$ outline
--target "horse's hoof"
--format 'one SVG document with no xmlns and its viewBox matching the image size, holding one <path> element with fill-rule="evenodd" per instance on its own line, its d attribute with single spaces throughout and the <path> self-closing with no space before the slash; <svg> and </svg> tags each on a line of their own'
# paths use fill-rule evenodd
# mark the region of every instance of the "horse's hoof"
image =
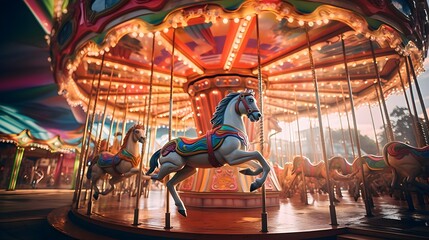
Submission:
<svg viewBox="0 0 429 240">
<path fill-rule="evenodd" d="M 252 183 L 250 187 L 250 192 L 252 192 L 259 188 L 256 183 Z"/>
<path fill-rule="evenodd" d="M 251 175 L 251 172 L 249 168 L 246 169 L 242 170 L 239 171 L 239 172 L 244 175 Z"/>
<path fill-rule="evenodd" d="M 99 194 L 94 193 L 93 196 L 95 200 L 98 200 L 99 196 Z"/>
<path fill-rule="evenodd" d="M 186 210 L 178 210 L 178 211 L 182 216 L 187 217 L 187 213 Z"/>
</svg>

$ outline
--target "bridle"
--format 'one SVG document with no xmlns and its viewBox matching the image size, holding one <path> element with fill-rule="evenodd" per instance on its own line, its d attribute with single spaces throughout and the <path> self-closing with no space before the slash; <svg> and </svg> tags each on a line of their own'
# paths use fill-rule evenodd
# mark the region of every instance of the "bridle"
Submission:
<svg viewBox="0 0 429 240">
<path fill-rule="evenodd" d="M 242 103 L 245 108 L 247 115 L 248 116 L 253 113 L 255 112 L 259 112 L 260 111 L 256 108 L 257 109 L 252 109 L 249 105 L 246 100 L 246 97 L 251 96 L 253 97 L 254 96 L 253 92 L 241 92 L 239 96 L 237 101 L 235 105 L 235 110 L 238 115 L 240 115 L 239 106 L 240 103 Z"/>
</svg>

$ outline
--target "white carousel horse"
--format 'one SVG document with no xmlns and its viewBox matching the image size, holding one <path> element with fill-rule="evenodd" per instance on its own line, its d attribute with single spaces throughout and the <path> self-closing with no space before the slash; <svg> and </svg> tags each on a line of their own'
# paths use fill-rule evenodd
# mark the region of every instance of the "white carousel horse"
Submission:
<svg viewBox="0 0 429 240">
<path fill-rule="evenodd" d="M 144 127 L 141 125 L 136 125 L 129 129 L 124 139 L 124 141 L 119 152 L 115 154 L 105 151 L 98 154 L 91 160 L 92 164 L 88 169 L 87 178 L 91 179 L 94 190 L 93 198 L 98 199 L 100 192 L 97 186 L 97 181 L 107 173 L 113 177 L 109 180 L 110 188 L 100 193 L 104 196 L 114 190 L 115 184 L 139 172 L 138 166 L 141 162 L 139 146 L 138 142 L 142 143 L 145 141 L 144 132 Z"/>
<path fill-rule="evenodd" d="M 256 151 L 246 151 L 248 143 L 247 137 L 242 116 L 245 115 L 253 122 L 258 121 L 262 116 L 257 106 L 253 91 L 229 93 L 218 105 L 211 121 L 213 128 L 207 132 L 207 134 L 196 139 L 190 139 L 181 137 L 173 140 L 164 145 L 161 149 L 154 153 L 150 161 L 150 168 L 146 174 L 148 175 L 152 173 L 158 165 L 158 160 L 160 165 L 158 174 L 148 176 L 144 176 L 148 179 L 162 180 L 167 175 L 173 172 L 177 172 L 166 184 L 168 189 L 173 197 L 179 213 L 186 217 L 186 209 L 182 201 L 176 191 L 175 186 L 196 172 L 196 168 L 211 168 L 223 166 L 224 164 L 237 165 L 254 160 L 260 163 L 249 164 L 256 170 L 248 168 L 239 172 L 243 174 L 254 175 L 262 174 L 261 178 L 256 178 L 249 188 L 251 192 L 261 187 L 265 181 L 270 170 L 270 166 L 260 152 Z"/>
<path fill-rule="evenodd" d="M 421 148 L 416 148 L 401 142 L 394 141 L 386 144 L 383 149 L 383 154 L 386 164 L 392 168 L 392 179 L 391 188 L 398 188 L 398 182 L 405 184 L 405 187 L 412 186 L 416 188 L 416 190 L 429 194 L 429 186 L 427 183 L 429 175 L 429 146 Z M 419 177 L 421 181 L 416 181 Z"/>
</svg>

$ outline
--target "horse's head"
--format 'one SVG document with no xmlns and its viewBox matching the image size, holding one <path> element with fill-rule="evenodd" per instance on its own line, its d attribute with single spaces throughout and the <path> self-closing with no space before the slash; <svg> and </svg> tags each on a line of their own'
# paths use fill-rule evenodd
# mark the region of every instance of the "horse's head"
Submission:
<svg viewBox="0 0 429 240">
<path fill-rule="evenodd" d="M 293 167 L 291 172 L 292 174 L 299 173 L 301 172 L 301 168 L 300 170 L 302 163 L 303 165 L 303 157 L 299 156 L 295 156 L 293 160 Z M 298 171 L 300 172 L 297 172 Z"/>
<path fill-rule="evenodd" d="M 138 141 L 143 144 L 146 139 L 145 134 L 145 130 L 143 125 L 137 125 L 135 126 L 134 126 L 132 132 L 133 139 L 134 141 Z"/>
<path fill-rule="evenodd" d="M 235 110 L 238 115 L 246 114 L 250 121 L 254 122 L 259 120 L 262 116 L 262 115 L 256 103 L 256 101 L 253 90 L 247 90 L 239 94 L 235 107 Z"/>
</svg>

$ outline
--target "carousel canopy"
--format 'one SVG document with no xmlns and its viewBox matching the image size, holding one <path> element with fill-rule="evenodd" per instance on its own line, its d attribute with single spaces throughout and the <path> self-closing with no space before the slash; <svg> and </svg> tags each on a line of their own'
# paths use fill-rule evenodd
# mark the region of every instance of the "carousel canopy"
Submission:
<svg viewBox="0 0 429 240">
<path fill-rule="evenodd" d="M 152 90 L 152 102 L 151 115 L 156 117 L 159 124 L 167 124 L 169 116 L 169 94 L 171 87 L 173 92 L 173 119 L 179 119 L 189 126 L 199 114 L 192 101 L 205 96 L 203 91 L 211 88 L 234 85 L 257 89 L 258 74 L 260 70 L 264 86 L 265 113 L 285 121 L 289 114 L 316 114 L 316 96 L 313 81 L 317 77 L 322 110 L 336 109 L 339 100 L 346 103 L 352 94 L 356 105 L 377 101 L 376 85 L 380 82 L 385 97 L 401 90 L 401 79 L 407 79 L 406 60 L 410 60 L 417 75 L 423 71 L 423 62 L 427 54 L 429 29 L 427 13 L 428 8 L 426 0 L 411 1 L 403 0 L 381 1 L 360 0 L 352 1 L 278 1 L 274 0 L 260 1 L 118 1 L 91 1 L 57 2 L 54 15 L 55 23 L 49 38 L 51 49 L 51 64 L 59 90 L 71 106 L 80 106 L 87 112 L 90 99 L 97 99 L 96 112 L 102 112 L 107 101 L 107 114 L 116 118 L 139 119 L 141 115 L 147 114 L 149 94 Z M 351 93 L 348 89 L 347 78 L 351 78 Z"/>
<path fill-rule="evenodd" d="M 48 63 L 49 50 L 45 37 L 46 33 L 39 22 L 37 17 L 23 1 L 11 1 L 7 6 L 1 9 L 0 22 L 3 32 L 0 44 L 0 133 L 7 134 L 17 134 L 27 128 L 35 138 L 47 140 L 59 135 L 64 139 L 74 143 L 78 142 L 82 134 L 82 119 L 83 111 L 79 108 L 71 108 L 63 97 L 58 95 L 58 87 L 55 83 Z M 37 1 L 44 12 L 49 12 L 49 8 L 42 8 L 47 1 Z M 47 18 L 51 23 L 53 18 Z"/>
</svg>

